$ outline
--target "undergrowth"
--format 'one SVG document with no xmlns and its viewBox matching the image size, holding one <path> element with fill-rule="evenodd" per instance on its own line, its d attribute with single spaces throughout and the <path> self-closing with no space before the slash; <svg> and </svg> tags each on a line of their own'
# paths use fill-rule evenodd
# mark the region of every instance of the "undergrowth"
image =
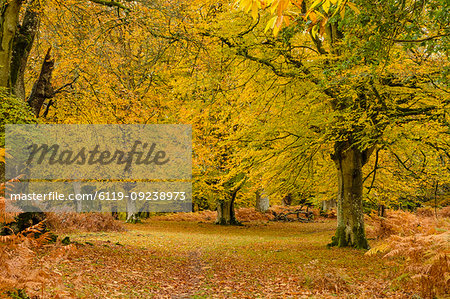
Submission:
<svg viewBox="0 0 450 299">
<path fill-rule="evenodd" d="M 124 226 L 118 221 L 113 218 L 111 214 L 107 213 L 46 213 L 46 217 L 48 228 L 57 232 L 62 233 L 72 232 L 79 231 L 96 232 L 101 231 L 124 231 Z"/>
<path fill-rule="evenodd" d="M 407 212 L 399 211 L 389 211 L 386 217 L 380 217 L 373 215 L 367 219 L 368 232 L 368 236 L 379 240 L 376 246 L 375 246 L 365 254 L 370 255 L 382 255 L 384 259 L 389 259 L 393 260 L 398 259 L 404 261 L 403 273 L 398 279 L 409 288 L 419 293 L 422 297 L 429 298 L 433 298 L 437 296 L 443 296 L 450 293 L 450 248 L 449 244 L 450 236 L 450 218 L 444 217 L 445 213 L 440 213 L 441 217 L 436 219 L 433 213 L 427 213 L 419 212 L 419 215 Z"/>
<path fill-rule="evenodd" d="M 20 211 L 8 213 L 6 211 L 7 202 L 4 197 L 4 192 L 8 185 L 13 184 L 15 180 L 0 185 L 0 221 L 4 226 L 2 227 L 11 233 L 8 235 L 0 236 L 0 297 L 21 298 L 44 298 L 44 289 L 49 285 L 53 285 L 56 289 L 60 288 L 58 292 L 53 292 L 53 296 L 64 295 L 62 282 L 58 282 L 58 275 L 54 270 L 55 267 L 74 247 L 70 245 L 65 247 L 59 242 L 48 245 L 53 238 L 51 233 L 47 231 L 45 220 L 16 233 L 11 229 L 7 225 L 13 222 Z"/>
<path fill-rule="evenodd" d="M 241 222 L 262 221 L 270 221 L 275 218 L 274 213 L 278 214 L 283 213 L 293 212 L 300 208 L 300 206 L 271 206 L 267 212 L 260 212 L 253 208 L 240 208 L 236 209 L 236 216 L 237 220 Z M 216 211 L 205 210 L 205 211 L 192 212 L 182 213 L 172 213 L 159 216 L 150 217 L 154 220 L 181 221 L 211 222 L 216 220 L 217 215 Z M 319 209 L 309 209 L 309 211 L 313 213 L 314 217 L 319 217 Z M 287 217 L 295 221 L 296 215 L 294 214 Z M 334 218 L 333 213 L 330 213 L 330 218 Z"/>
</svg>

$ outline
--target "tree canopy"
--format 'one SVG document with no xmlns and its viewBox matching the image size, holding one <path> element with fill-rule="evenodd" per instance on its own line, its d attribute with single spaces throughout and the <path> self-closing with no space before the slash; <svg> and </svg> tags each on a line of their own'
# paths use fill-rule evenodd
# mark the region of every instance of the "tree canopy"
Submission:
<svg viewBox="0 0 450 299">
<path fill-rule="evenodd" d="M 337 235 L 337 245 L 366 247 L 362 211 L 382 205 L 402 206 L 408 197 L 413 202 L 431 201 L 437 193 L 446 192 L 448 184 L 448 105 L 449 51 L 448 3 L 444 1 L 385 1 L 374 3 L 363 1 L 269 1 L 243 0 L 233 3 L 225 1 L 172 2 L 55 0 L 4 3 L 10 14 L 4 21 L 19 24 L 15 35 L 3 35 L 3 42 L 14 39 L 4 59 L 11 59 L 10 68 L 2 68 L 3 84 L 20 98 L 26 98 L 43 122 L 58 123 L 192 123 L 194 127 L 194 202 L 200 207 L 212 208 L 216 202 L 225 203 L 248 205 L 254 201 L 255 194 L 263 190 L 278 201 L 289 195 L 300 201 L 311 200 L 317 203 L 330 198 L 339 198 L 338 215 L 341 224 L 346 223 L 360 232 L 361 240 L 346 227 L 346 235 Z"/>
</svg>

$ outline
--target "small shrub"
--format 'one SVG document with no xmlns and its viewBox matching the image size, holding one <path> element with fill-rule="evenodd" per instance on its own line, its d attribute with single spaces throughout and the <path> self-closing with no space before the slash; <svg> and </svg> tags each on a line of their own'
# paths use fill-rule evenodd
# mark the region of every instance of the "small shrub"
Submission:
<svg viewBox="0 0 450 299">
<path fill-rule="evenodd" d="M 122 224 L 118 221 L 114 219 L 110 213 L 56 213 L 46 213 L 46 218 L 49 229 L 59 232 L 86 231 L 92 232 L 105 231 L 123 231 L 125 230 Z"/>
<path fill-rule="evenodd" d="M 293 212 L 299 209 L 300 206 L 274 206 L 269 208 L 269 209 L 266 213 L 258 211 L 254 208 L 238 208 L 235 213 L 237 220 L 241 222 L 262 221 L 269 221 L 275 219 L 273 212 L 277 214 L 284 213 Z M 204 211 L 181 213 L 172 213 L 161 215 L 151 217 L 152 220 L 175 221 L 191 221 L 206 222 L 215 221 L 217 217 L 217 212 L 215 211 L 206 210 Z M 318 209 L 310 208 L 309 211 L 316 217 L 320 215 L 319 211 Z M 297 219 L 296 213 L 288 216 L 292 221 Z M 305 217 L 304 216 L 300 214 L 301 217 Z M 305 208 L 302 209 L 305 211 Z"/>
<path fill-rule="evenodd" d="M 366 233 L 369 238 L 384 239 L 392 235 L 407 236 L 422 233 L 433 233 L 436 228 L 443 227 L 449 224 L 444 221 L 438 221 L 433 217 L 428 217 L 418 216 L 410 212 L 398 211 L 387 211 L 386 217 L 380 217 L 373 213 L 369 216 L 366 216 L 366 227 L 367 225 Z"/>
<path fill-rule="evenodd" d="M 326 218 L 335 219 L 337 218 L 337 211 L 335 209 L 331 209 L 331 210 L 325 212 L 325 216 Z"/>
<path fill-rule="evenodd" d="M 218 212 L 214 211 L 205 210 L 205 211 L 192 212 L 182 213 L 172 213 L 164 215 L 156 216 L 150 218 L 154 220 L 173 221 L 192 221 L 203 222 L 214 221 L 217 217 L 217 213 Z"/>
<path fill-rule="evenodd" d="M 8 92 L 5 88 L 0 88 L 0 146 L 4 146 L 4 124 L 25 124 L 36 123 L 36 119 L 30 108 L 26 102 L 11 95 Z"/>
<path fill-rule="evenodd" d="M 258 221 L 267 221 L 274 217 L 270 214 L 272 213 L 267 213 L 261 212 L 257 210 L 254 208 L 241 208 L 236 210 L 236 217 L 239 221 L 243 222 Z"/>
</svg>

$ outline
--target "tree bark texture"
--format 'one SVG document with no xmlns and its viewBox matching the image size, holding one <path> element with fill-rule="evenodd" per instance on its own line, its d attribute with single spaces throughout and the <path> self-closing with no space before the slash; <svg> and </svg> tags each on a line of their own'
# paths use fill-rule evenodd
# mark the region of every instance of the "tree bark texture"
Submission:
<svg viewBox="0 0 450 299">
<path fill-rule="evenodd" d="M 336 233 L 332 240 L 331 246 L 343 247 L 348 246 L 364 249 L 368 248 L 367 240 L 365 235 L 364 216 L 362 209 L 363 185 L 362 167 L 367 161 L 367 151 L 361 151 L 352 145 L 352 141 L 337 141 L 335 144 L 335 151 L 332 157 L 336 165 L 338 174 L 338 193 L 337 216 L 337 228 Z"/>
<path fill-rule="evenodd" d="M 28 3 L 28 5 L 24 15 L 22 23 L 16 32 L 13 42 L 13 47 L 12 52 L 13 54 L 11 63 L 10 76 L 11 92 L 19 98 L 25 100 L 26 97 L 24 79 L 24 75 L 30 52 L 32 48 L 37 31 L 38 31 L 40 18 L 39 12 L 41 0 L 33 0 Z"/>
<path fill-rule="evenodd" d="M 235 209 L 234 204 L 235 200 L 238 190 L 234 190 L 227 199 L 222 201 L 218 201 L 217 206 L 217 217 L 216 224 L 225 225 L 236 225 L 240 224 L 237 220 L 235 216 Z"/>
<path fill-rule="evenodd" d="M 0 87 L 9 88 L 11 87 L 10 74 L 12 55 L 13 43 L 17 28 L 19 17 L 19 12 L 23 1 L 17 0 L 0 0 Z"/>
<path fill-rule="evenodd" d="M 28 99 L 28 103 L 37 117 L 38 117 L 43 104 L 45 100 L 53 97 L 54 93 L 53 88 L 51 84 L 52 73 L 54 68 L 54 61 L 51 57 L 51 48 L 49 48 L 43 62 L 39 78 L 35 83 L 29 98 Z"/>
</svg>

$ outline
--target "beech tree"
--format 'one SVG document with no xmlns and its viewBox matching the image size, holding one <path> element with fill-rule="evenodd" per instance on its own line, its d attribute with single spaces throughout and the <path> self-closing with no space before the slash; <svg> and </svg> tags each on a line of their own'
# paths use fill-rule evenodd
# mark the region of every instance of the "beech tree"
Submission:
<svg viewBox="0 0 450 299">
<path fill-rule="evenodd" d="M 33 87 L 28 97 L 25 93 L 25 87 L 24 78 L 30 52 L 32 49 L 36 35 L 38 31 L 43 8 L 48 1 L 42 0 L 2 0 L 0 3 L 0 33 L 0 87 L 6 88 L 14 95 L 22 99 L 27 98 L 27 101 L 38 117 L 41 108 L 45 100 L 54 96 L 55 92 L 52 87 L 51 81 L 52 73 L 54 66 L 54 61 L 51 57 L 51 52 L 49 48 L 43 62 L 40 74 Z M 115 7 L 122 10 L 129 10 L 122 4 L 115 1 L 93 0 L 82 0 L 85 5 L 101 5 L 109 7 Z M 60 5 L 57 3 L 51 3 L 55 5 Z"/>
<path fill-rule="evenodd" d="M 199 197 L 211 192 L 218 202 L 218 223 L 235 224 L 234 204 L 247 185 L 255 185 L 253 192 L 260 189 L 283 196 L 289 193 L 323 193 L 329 196 L 329 190 L 336 185 L 338 201 L 338 228 L 332 245 L 367 248 L 362 211 L 363 197 L 378 187 L 372 182 L 384 172 L 377 170 L 379 160 L 402 140 L 416 139 L 444 156 L 448 145 L 446 132 L 448 100 L 448 3 L 443 0 L 424 1 L 391 0 L 376 4 L 356 1 L 325 0 L 321 1 L 257 0 L 240 0 L 239 4 L 248 14 L 227 11 L 228 1 L 175 1 L 171 2 L 82 0 L 52 1 L 37 0 L 23 1 L 2 1 L 0 84 L 22 99 L 26 98 L 36 114 L 40 114 L 43 103 L 62 89 L 52 87 L 52 72 L 55 67 L 57 86 L 72 85 L 73 92 L 57 99 L 58 106 L 47 120 L 55 122 L 148 123 L 191 122 L 198 133 L 194 138 L 194 192 Z M 29 97 L 25 95 L 24 73 L 40 21 L 44 44 L 52 46 L 39 70 L 35 69 L 37 81 Z M 410 135 L 418 128 L 423 131 L 425 122 L 433 137 Z M 441 165 L 436 161 L 432 174 L 438 173 Z M 47 3 L 48 13 L 43 20 L 42 8 Z M 398 161 L 400 168 L 405 160 L 400 154 Z M 56 65 L 51 53 L 58 53 Z M 364 182 L 371 182 L 365 193 Z"/>
<path fill-rule="evenodd" d="M 62 123 L 116 123 L 120 124 L 135 123 L 143 124 L 191 122 L 185 118 L 186 104 L 200 80 L 197 76 L 191 77 L 201 67 L 202 61 L 198 57 L 200 47 L 191 32 L 195 15 L 190 5 L 195 3 L 179 1 L 169 3 L 164 1 L 146 1 L 124 2 L 130 10 L 119 9 L 120 14 L 114 9 L 106 9 L 95 4 L 88 12 L 80 0 L 75 2 L 69 9 L 61 9 L 57 6 L 48 6 L 41 24 L 43 32 L 42 37 L 57 51 L 59 63 L 56 67 L 54 81 L 61 85 L 67 80 L 73 83 L 69 92 L 54 98 L 55 105 L 47 116 L 47 121 Z M 131 221 L 137 220 L 138 212 L 133 206 L 134 202 L 129 200 L 127 218 Z"/>
<path fill-rule="evenodd" d="M 311 2 L 305 1 L 261 1 L 243 0 L 238 2 L 246 12 L 251 12 L 254 26 L 244 35 L 232 36 L 223 32 L 207 32 L 206 35 L 215 37 L 224 43 L 238 55 L 275 73 L 286 84 L 297 85 L 303 96 L 283 103 L 298 112 L 298 119 L 306 120 L 302 111 L 295 110 L 295 105 L 300 105 L 311 113 L 319 113 L 321 117 L 305 123 L 307 130 L 289 129 L 272 123 L 272 133 L 265 136 L 266 140 L 271 136 L 273 142 L 286 145 L 278 153 L 289 151 L 292 155 L 302 147 L 305 153 L 297 158 L 304 161 L 311 151 L 311 145 L 330 144 L 330 156 L 337 170 L 338 190 L 338 223 L 336 233 L 330 245 L 368 248 L 365 232 L 362 206 L 364 173 L 363 168 L 377 149 L 385 147 L 396 140 L 385 140 L 386 132 L 393 130 L 401 130 L 405 124 L 414 123 L 442 129 L 434 130 L 434 136 L 448 140 L 448 136 L 443 128 L 448 128 L 448 72 L 449 68 L 448 57 L 450 28 L 447 1 L 386 1 L 375 3 L 360 1 L 353 2 L 328 0 Z M 261 143 L 253 141 L 248 144 L 261 148 Z M 263 33 L 263 28 L 268 32 L 273 33 L 273 37 Z M 287 96 L 296 97 L 292 90 Z"/>
<path fill-rule="evenodd" d="M 37 117 L 41 116 L 41 109 L 47 100 L 47 106 L 44 116 L 46 116 L 52 103 L 52 99 L 57 93 L 62 91 L 74 82 L 65 82 L 58 88 L 53 87 L 52 78 L 55 62 L 52 56 L 51 45 L 47 50 L 35 82 L 28 95 L 25 89 L 25 76 L 28 65 L 29 56 L 32 51 L 35 39 L 39 29 L 45 6 L 50 4 L 58 9 L 67 9 L 66 5 L 81 5 L 85 7 L 96 5 L 116 8 L 119 16 L 130 10 L 119 2 L 113 1 L 95 0 L 67 1 L 63 4 L 57 1 L 37 0 L 1 0 L 0 5 L 0 87 L 5 103 L 1 103 L 9 109 L 13 109 L 17 111 L 7 111 L 2 120 L 2 132 L 4 123 L 21 123 L 29 118 L 22 106 L 28 105 L 32 112 Z M 4 148 L 0 152 L 0 176 L 4 177 Z M 17 108 L 10 104 L 11 98 L 16 98 L 24 103 Z M 12 118 L 8 116 L 22 113 L 21 118 Z M 3 135 L 0 146 L 4 145 Z M 3 95 L 4 91 L 11 96 Z"/>
</svg>

